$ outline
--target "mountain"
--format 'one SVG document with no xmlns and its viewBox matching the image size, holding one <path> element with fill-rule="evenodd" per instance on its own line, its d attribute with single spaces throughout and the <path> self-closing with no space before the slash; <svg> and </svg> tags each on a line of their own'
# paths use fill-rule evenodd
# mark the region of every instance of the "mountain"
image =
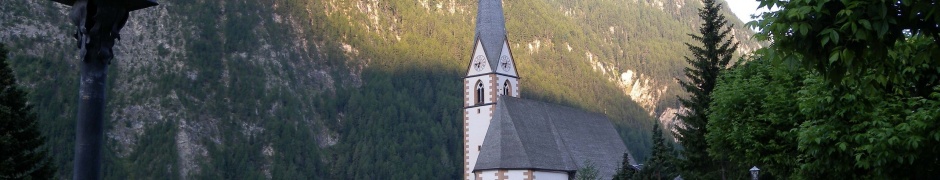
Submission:
<svg viewBox="0 0 940 180">
<path fill-rule="evenodd" d="M 159 6 L 133 12 L 116 48 L 116 58 L 110 67 L 107 98 L 104 172 L 107 179 L 134 179 L 145 177 L 230 179 L 235 178 L 315 179 L 330 178 L 453 179 L 460 176 L 461 159 L 460 122 L 461 79 L 469 62 L 476 11 L 476 0 L 416 0 L 412 1 L 340 0 L 205 1 L 161 0 Z M 524 1 L 508 0 L 504 2 L 509 40 L 522 78 L 520 89 L 524 98 L 562 104 L 608 115 L 633 153 L 642 161 L 649 153 L 649 126 L 664 112 L 676 112 L 676 95 L 683 95 L 676 81 L 683 76 L 685 44 L 699 24 L 696 9 L 703 5 L 695 0 L 608 0 L 593 1 L 543 0 Z M 78 80 L 78 53 L 71 35 L 75 30 L 65 18 L 69 8 L 48 1 L 24 0 L 3 3 L 0 9 L 0 42 L 7 43 L 15 72 L 36 110 L 60 178 L 71 177 Z M 733 33 L 742 44 L 742 53 L 761 47 L 748 38 L 752 33 L 726 9 L 726 15 L 736 27 Z"/>
</svg>

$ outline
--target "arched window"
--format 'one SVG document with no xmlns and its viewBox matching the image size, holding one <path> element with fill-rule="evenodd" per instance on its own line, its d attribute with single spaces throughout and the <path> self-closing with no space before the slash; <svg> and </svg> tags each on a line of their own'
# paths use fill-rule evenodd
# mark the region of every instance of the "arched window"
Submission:
<svg viewBox="0 0 940 180">
<path fill-rule="evenodd" d="M 483 98 L 484 92 L 483 85 L 482 81 L 478 81 L 476 88 L 476 92 L 475 94 L 476 100 L 476 104 L 483 104 L 484 100 L 484 96 Z"/>
<path fill-rule="evenodd" d="M 507 80 L 504 82 L 504 86 L 503 90 L 504 90 L 503 94 L 508 96 L 512 96 L 511 92 L 512 92 L 511 82 L 510 84 L 509 80 Z"/>
</svg>

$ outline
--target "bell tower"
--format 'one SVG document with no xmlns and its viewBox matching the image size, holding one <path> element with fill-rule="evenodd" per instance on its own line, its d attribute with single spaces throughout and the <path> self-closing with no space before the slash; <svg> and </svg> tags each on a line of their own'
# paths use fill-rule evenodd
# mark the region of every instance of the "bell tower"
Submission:
<svg viewBox="0 0 940 180">
<path fill-rule="evenodd" d="M 495 109 L 498 97 L 504 95 L 520 98 L 519 79 L 514 60 L 510 49 L 505 26 L 505 20 L 501 0 L 479 0 L 476 26 L 472 51 L 472 55 L 469 60 L 467 71 L 464 81 L 464 119 L 463 137 L 464 147 L 464 179 L 469 180 L 475 179 L 472 171 L 480 152 L 484 139 Z"/>
</svg>

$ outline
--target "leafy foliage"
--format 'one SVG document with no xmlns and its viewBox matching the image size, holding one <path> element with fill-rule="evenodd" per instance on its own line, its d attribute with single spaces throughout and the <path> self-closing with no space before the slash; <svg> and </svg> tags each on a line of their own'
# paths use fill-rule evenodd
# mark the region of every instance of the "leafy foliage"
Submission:
<svg viewBox="0 0 940 180">
<path fill-rule="evenodd" d="M 705 21 L 699 29 L 700 35 L 689 34 L 694 40 L 702 44 L 698 46 L 686 43 L 693 56 L 684 58 L 692 66 L 685 69 L 687 79 L 679 83 L 685 91 L 689 93 L 689 98 L 680 98 L 681 104 L 689 109 L 688 113 L 678 115 L 685 126 L 677 128 L 677 139 L 684 146 L 683 157 L 680 168 L 684 176 L 708 179 L 716 179 L 723 176 L 724 164 L 720 160 L 710 156 L 706 151 L 708 147 L 705 141 L 705 136 L 708 132 L 706 128 L 708 121 L 709 106 L 713 90 L 720 72 L 727 67 L 739 43 L 733 43 L 729 35 L 732 25 L 727 24 L 725 16 L 720 14 L 721 4 L 713 0 L 702 0 L 705 5 L 699 12 L 699 16 Z"/>
<path fill-rule="evenodd" d="M 712 121 L 731 121 L 716 124 L 708 129 L 726 129 L 709 133 L 709 142 L 716 146 L 711 153 L 727 156 L 737 164 L 766 164 L 771 174 L 778 178 L 815 179 L 849 178 L 856 179 L 922 179 L 939 176 L 940 172 L 933 167 L 940 165 L 940 131 L 940 87 L 938 59 L 937 8 L 935 1 L 782 1 L 768 0 L 762 2 L 762 6 L 782 8 L 778 11 L 763 14 L 764 20 L 749 23 L 761 29 L 761 37 L 774 40 L 774 44 L 760 53 L 768 62 L 757 61 L 725 77 L 720 88 L 716 92 Z M 742 130 L 735 127 L 747 127 L 751 129 Z"/>
<path fill-rule="evenodd" d="M 7 52 L 4 45 L 0 43 L 0 179 L 50 179 L 54 177 L 54 167 L 49 161 L 47 155 L 47 151 L 44 146 L 45 139 L 38 130 L 37 123 L 37 118 L 33 111 L 32 106 L 27 104 L 26 93 L 18 88 L 17 82 L 12 71 L 7 62 Z"/>
<path fill-rule="evenodd" d="M 797 99 L 800 98 L 798 92 L 803 86 L 803 76 L 799 76 L 801 71 L 791 71 L 785 67 L 773 66 L 770 60 L 758 58 L 736 67 L 722 74 L 713 93 L 713 101 L 710 107 L 709 123 L 707 127 L 709 133 L 705 135 L 709 146 L 708 153 L 714 156 L 727 159 L 732 162 L 731 169 L 746 169 L 757 164 L 762 170 L 760 175 L 764 178 L 775 178 L 787 179 L 793 174 L 800 163 L 799 158 L 800 154 L 797 149 L 797 131 L 799 124 L 806 121 L 807 117 L 800 113 Z M 733 171 L 732 177 L 747 177 L 747 171 Z"/>
<path fill-rule="evenodd" d="M 936 89 L 929 98 L 913 97 L 906 97 L 896 94 L 888 94 L 877 96 L 864 96 L 859 87 L 848 87 L 852 91 L 842 92 L 828 88 L 830 85 L 820 78 L 807 79 L 808 85 L 800 93 L 800 110 L 809 117 L 813 117 L 809 121 L 801 123 L 798 132 L 798 148 L 803 153 L 804 163 L 800 165 L 798 173 L 805 174 L 810 178 L 836 177 L 851 172 L 855 178 L 878 178 L 901 177 L 918 178 L 935 177 L 939 172 L 931 167 L 938 165 L 938 148 L 936 143 L 940 142 L 940 132 L 935 131 L 940 121 L 940 113 L 937 109 L 940 89 Z"/>
<path fill-rule="evenodd" d="M 939 172 L 930 167 L 938 166 L 936 143 L 940 143 L 940 133 L 935 131 L 940 121 L 940 113 L 937 109 L 940 102 L 940 88 L 935 88 L 929 97 L 907 97 L 902 93 L 887 93 L 868 97 L 860 87 L 838 85 L 836 89 L 821 75 L 813 70 L 803 71 L 794 71 L 783 66 L 773 66 L 771 60 L 760 59 L 749 63 L 723 75 L 713 97 L 711 120 L 707 137 L 711 154 L 729 159 L 734 167 L 741 169 L 755 165 L 762 167 L 763 176 L 769 178 L 792 179 L 823 179 L 849 176 L 856 179 L 903 178 L 917 179 L 936 176 Z M 741 177 L 747 176 L 742 172 Z"/>
<path fill-rule="evenodd" d="M 880 1 L 849 0 L 841 1 L 798 1 L 762 0 L 760 6 L 770 8 L 779 8 L 779 11 L 763 13 L 762 20 L 748 24 L 761 30 L 755 37 L 764 40 L 773 39 L 773 46 L 769 56 L 780 56 L 778 59 L 791 64 L 797 63 L 820 72 L 824 79 L 835 85 L 857 86 L 868 95 L 886 91 L 906 91 L 920 97 L 928 97 L 940 76 L 937 70 L 940 65 L 940 47 L 937 43 L 940 39 L 940 10 L 936 1 L 926 0 Z M 910 79 L 914 79 L 911 84 L 902 84 Z"/>
</svg>

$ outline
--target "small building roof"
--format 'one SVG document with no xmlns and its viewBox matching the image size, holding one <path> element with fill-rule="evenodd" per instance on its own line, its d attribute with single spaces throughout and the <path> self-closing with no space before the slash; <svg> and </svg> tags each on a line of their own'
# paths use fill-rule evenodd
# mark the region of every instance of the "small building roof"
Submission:
<svg viewBox="0 0 940 180">
<path fill-rule="evenodd" d="M 595 164 L 601 178 L 609 179 L 615 174 L 621 163 L 623 153 L 629 153 L 621 138 L 606 116 L 559 105 L 505 96 L 500 95 L 494 114 L 483 143 L 480 154 L 474 167 L 474 171 L 497 169 L 528 169 L 573 172 L 585 166 L 585 160 L 589 160 Z M 635 165 L 631 154 L 631 160 L 630 165 Z"/>
<path fill-rule="evenodd" d="M 503 44 L 506 39 L 506 35 L 505 20 L 501 0 L 479 0 L 478 7 L 474 44 L 478 38 L 481 41 L 487 58 L 493 71 L 495 71 L 502 52 Z"/>
</svg>

